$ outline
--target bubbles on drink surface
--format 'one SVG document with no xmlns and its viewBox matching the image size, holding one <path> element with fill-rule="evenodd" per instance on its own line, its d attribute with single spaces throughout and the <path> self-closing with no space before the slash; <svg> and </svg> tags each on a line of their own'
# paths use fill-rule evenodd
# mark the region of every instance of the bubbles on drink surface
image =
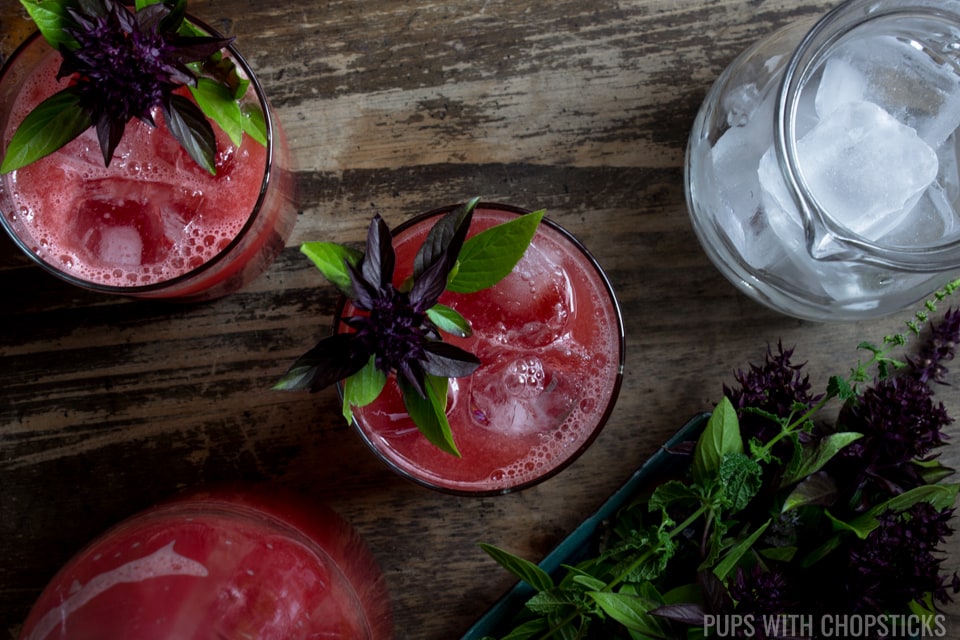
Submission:
<svg viewBox="0 0 960 640">
<path fill-rule="evenodd" d="M 136 121 L 127 126 L 109 167 L 105 167 L 95 130 L 91 128 L 53 154 L 6 176 L 14 206 L 16 222 L 24 227 L 24 236 L 33 236 L 32 248 L 44 259 L 85 280 L 112 286 L 140 286 L 172 279 L 202 265 L 225 249 L 241 231 L 259 196 L 267 150 L 247 137 L 238 149 L 218 127 L 214 127 L 217 137 L 216 177 L 193 161 L 166 128 L 162 115 L 156 114 L 157 127 Z M 17 124 L 36 103 L 62 86 L 55 80 L 59 56 L 49 56 L 41 69 L 30 78 L 18 96 L 9 121 Z M 4 134 L 12 135 L 12 124 Z"/>
</svg>

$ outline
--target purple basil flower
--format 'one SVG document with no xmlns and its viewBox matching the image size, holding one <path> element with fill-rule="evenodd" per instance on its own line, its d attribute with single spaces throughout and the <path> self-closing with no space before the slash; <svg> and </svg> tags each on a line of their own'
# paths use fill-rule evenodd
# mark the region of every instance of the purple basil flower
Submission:
<svg viewBox="0 0 960 640">
<path fill-rule="evenodd" d="M 426 313 L 437 301 L 445 289 L 449 273 L 454 267 L 472 218 L 472 209 L 463 213 L 455 211 L 436 225 L 438 242 L 434 250 L 419 254 L 410 291 L 393 286 L 395 258 L 390 231 L 380 216 L 375 216 L 369 227 L 365 257 L 358 268 L 346 263 L 353 291 L 352 304 L 363 313 L 343 319 L 355 332 L 335 334 L 324 339 L 295 362 L 280 383 L 281 388 L 320 390 L 359 371 L 373 358 L 377 368 L 386 373 L 394 372 L 424 397 L 426 375 L 450 378 L 470 375 L 481 363 L 475 355 L 441 340 L 439 330 Z"/>
<path fill-rule="evenodd" d="M 153 125 L 153 110 L 160 108 L 172 133 L 186 147 L 199 146 L 206 152 L 216 148 L 216 140 L 211 126 L 197 106 L 188 99 L 174 92 L 184 85 L 197 85 L 197 78 L 186 63 L 204 60 L 228 45 L 233 39 L 210 37 L 188 37 L 177 34 L 184 16 L 161 3 L 146 6 L 135 13 L 116 0 L 89 0 L 66 10 L 74 23 L 63 30 L 77 41 L 77 47 L 61 46 L 62 62 L 57 77 L 74 76 L 73 84 L 67 90 L 75 96 L 80 107 L 89 114 L 96 129 L 104 160 L 108 166 L 128 121 L 136 118 Z"/>
</svg>

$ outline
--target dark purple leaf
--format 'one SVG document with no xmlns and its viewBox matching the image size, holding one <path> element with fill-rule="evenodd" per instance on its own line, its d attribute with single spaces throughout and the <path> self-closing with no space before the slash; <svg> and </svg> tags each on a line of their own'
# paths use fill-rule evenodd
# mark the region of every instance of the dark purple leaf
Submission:
<svg viewBox="0 0 960 640">
<path fill-rule="evenodd" d="M 445 269 L 448 274 L 461 249 L 472 220 L 472 213 L 479 199 L 474 199 L 442 217 L 431 229 L 415 257 L 413 275 L 415 281 L 431 266 L 441 260 L 449 261 L 451 265 Z"/>
<path fill-rule="evenodd" d="M 398 374 L 403 378 L 422 399 L 427 397 L 425 377 L 425 373 L 420 363 L 414 360 L 404 360 L 401 364 Z"/>
<path fill-rule="evenodd" d="M 370 355 L 358 350 L 352 334 L 336 334 L 320 341 L 317 345 L 297 359 L 273 389 L 283 390 L 304 390 L 317 391 L 348 377 L 359 370 L 369 361 Z"/>
<path fill-rule="evenodd" d="M 368 282 L 356 266 L 345 261 L 344 265 L 353 289 L 354 297 L 352 301 L 355 307 L 364 310 L 369 311 L 373 309 L 379 296 L 379 291 Z"/>
<path fill-rule="evenodd" d="M 375 215 L 371 222 L 368 230 L 366 250 L 362 264 L 362 274 L 364 279 L 375 288 L 381 289 L 392 282 L 395 263 L 395 255 L 392 245 L 392 236 L 390 230 L 379 215 Z"/>
<path fill-rule="evenodd" d="M 446 261 L 438 261 L 432 265 L 416 279 L 410 293 L 410 302 L 413 309 L 417 312 L 422 313 L 434 306 L 445 289 L 448 279 L 449 272 L 453 264 Z"/>
<path fill-rule="evenodd" d="M 650 614 L 685 624 L 695 626 L 702 626 L 704 623 L 704 617 L 707 613 L 702 605 L 694 603 L 686 603 L 682 604 L 663 605 L 649 611 Z"/>
<path fill-rule="evenodd" d="M 423 368 L 426 373 L 440 377 L 464 377 L 473 373 L 481 364 L 480 360 L 473 354 L 449 343 L 437 341 L 429 341 L 424 345 L 425 355 L 423 362 Z"/>
<path fill-rule="evenodd" d="M 104 112 L 99 114 L 99 118 L 96 124 L 96 130 L 100 148 L 101 148 L 105 166 L 109 166 L 114 152 L 119 143 L 122 138 L 125 128 L 125 122 L 115 120 L 108 114 Z"/>
<path fill-rule="evenodd" d="M 172 134 L 176 138 L 191 157 L 211 174 L 215 173 L 216 137 L 212 127 L 200 109 L 190 100 L 182 96 L 173 93 L 164 105 L 164 114 L 167 125 Z"/>
</svg>

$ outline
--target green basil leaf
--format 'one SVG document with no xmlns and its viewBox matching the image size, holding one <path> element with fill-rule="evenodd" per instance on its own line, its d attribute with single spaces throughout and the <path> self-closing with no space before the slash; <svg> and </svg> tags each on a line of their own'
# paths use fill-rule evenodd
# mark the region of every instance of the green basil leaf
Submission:
<svg viewBox="0 0 960 640">
<path fill-rule="evenodd" d="M 426 311 L 427 315 L 432 322 L 440 329 L 448 333 L 461 337 L 468 337 L 472 335 L 472 329 L 468 321 L 460 314 L 455 310 L 448 306 L 438 303 Z"/>
<path fill-rule="evenodd" d="M 554 583 L 549 574 L 536 564 L 490 544 L 479 542 L 479 546 L 501 566 L 519 579 L 527 583 L 537 591 L 548 591 L 554 587 Z"/>
<path fill-rule="evenodd" d="M 692 465 L 693 478 L 698 482 L 705 483 L 719 468 L 724 456 L 731 454 L 742 454 L 744 449 L 739 427 L 739 422 L 735 408 L 727 397 L 723 397 L 712 413 L 703 432 L 696 445 Z"/>
<path fill-rule="evenodd" d="M 343 385 L 343 403 L 342 412 L 348 423 L 352 423 L 353 419 L 352 407 L 364 407 L 377 399 L 387 382 L 387 375 L 375 366 L 375 355 L 371 357 L 361 370 L 345 379 Z"/>
<path fill-rule="evenodd" d="M 447 289 L 459 293 L 473 293 L 494 285 L 510 273 L 523 256 L 532 239 L 545 212 L 541 210 L 520 216 L 513 220 L 487 229 L 466 240 L 459 254 L 457 271 L 448 282 Z"/>
<path fill-rule="evenodd" d="M 189 87 L 192 95 L 205 116 L 218 124 L 228 136 L 234 146 L 239 147 L 242 142 L 242 137 L 244 128 L 243 117 L 240 107 L 227 87 L 208 78 L 199 78 L 196 87 Z"/>
<path fill-rule="evenodd" d="M 426 375 L 425 386 L 428 398 L 421 397 L 414 387 L 402 378 L 398 379 L 403 400 L 408 413 L 420 432 L 433 444 L 443 451 L 460 458 L 460 453 L 455 444 L 447 417 L 445 413 L 446 408 L 448 379 L 436 376 Z"/>
<path fill-rule="evenodd" d="M 31 111 L 18 127 L 7 149 L 0 168 L 0 173 L 6 173 L 18 169 L 56 151 L 88 129 L 92 124 L 89 113 L 80 107 L 76 94 L 69 88 L 61 91 L 46 99 Z"/>
<path fill-rule="evenodd" d="M 175 94 L 171 96 L 165 112 L 168 129 L 192 158 L 212 175 L 216 174 L 215 160 L 217 147 L 215 135 L 211 125 L 197 105 L 183 96 Z"/>
<path fill-rule="evenodd" d="M 792 461 L 779 486 L 784 487 L 799 481 L 817 472 L 833 457 L 842 449 L 863 436 L 856 432 L 840 432 L 832 434 L 820 439 L 815 445 L 804 447 L 800 450 L 800 456 L 796 461 Z"/>
<path fill-rule="evenodd" d="M 314 241 L 301 244 L 301 252 L 309 258 L 327 279 L 349 298 L 353 297 L 352 284 L 346 268 L 345 262 L 356 267 L 364 257 L 360 251 L 335 243 Z"/>
<path fill-rule="evenodd" d="M 545 637 L 544 634 L 550 630 L 549 622 L 543 617 L 530 620 L 512 629 L 509 634 L 499 639 L 502 640 L 528 640 Z M 497 640 L 492 637 L 485 637 L 480 640 Z"/>
<path fill-rule="evenodd" d="M 795 556 L 798 550 L 797 546 L 787 546 L 783 547 L 773 547 L 760 550 L 759 553 L 762 557 L 779 562 L 790 562 Z"/>
<path fill-rule="evenodd" d="M 671 506 L 679 504 L 693 504 L 698 503 L 700 499 L 700 495 L 695 489 L 684 482 L 677 480 L 668 480 L 656 488 L 650 498 L 648 506 L 650 511 L 654 511 L 658 509 L 665 509 Z"/>
<path fill-rule="evenodd" d="M 263 112 L 258 105 L 252 104 L 241 105 L 241 123 L 243 127 L 243 131 L 260 144 L 265 146 L 267 144 L 268 134 L 266 123 Z"/>
<path fill-rule="evenodd" d="M 65 9 L 72 4 L 72 0 L 21 0 L 21 3 L 44 38 L 53 48 L 59 50 L 61 44 L 71 49 L 76 48 L 77 44 L 75 39 L 64 31 L 64 27 L 75 23 Z"/>
<path fill-rule="evenodd" d="M 960 490 L 960 484 L 937 484 L 935 485 L 921 485 L 897 495 L 875 506 L 862 515 L 846 522 L 839 520 L 828 511 L 825 512 L 834 525 L 834 529 L 854 532 L 859 538 L 864 539 L 879 525 L 878 516 L 888 510 L 892 510 L 898 512 L 903 511 L 920 502 L 930 502 L 936 509 L 941 510 L 953 506 Z"/>
<path fill-rule="evenodd" d="M 648 613 L 661 604 L 642 597 L 617 593 L 592 591 L 586 594 L 595 601 L 606 614 L 630 630 L 658 638 L 665 637 L 662 623 L 655 617 Z"/>
<path fill-rule="evenodd" d="M 829 505 L 837 494 L 837 488 L 832 478 L 824 473 L 819 472 L 809 476 L 796 485 L 784 501 L 781 512 L 786 512 L 803 506 L 818 505 Z"/>
<path fill-rule="evenodd" d="M 765 531 L 770 524 L 771 520 L 768 520 L 749 536 L 736 544 L 731 549 L 716 566 L 713 571 L 714 575 L 722 581 L 726 579 L 730 572 L 736 567 L 740 560 L 760 537 Z"/>
</svg>

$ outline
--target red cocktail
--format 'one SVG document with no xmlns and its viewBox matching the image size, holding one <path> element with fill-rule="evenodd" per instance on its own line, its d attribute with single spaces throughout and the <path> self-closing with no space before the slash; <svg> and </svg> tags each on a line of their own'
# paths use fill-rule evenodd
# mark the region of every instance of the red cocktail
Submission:
<svg viewBox="0 0 960 640">
<path fill-rule="evenodd" d="M 612 410 L 620 386 L 624 356 L 622 323 L 616 298 L 604 274 L 587 250 L 562 228 L 544 218 L 525 255 L 510 275 L 493 287 L 466 296 L 445 291 L 439 302 L 452 307 L 471 322 L 473 334 L 470 338 L 443 338 L 477 355 L 483 363 L 470 377 L 449 379 L 447 414 L 461 458 L 444 452 L 428 442 L 407 415 L 397 386 L 392 379 L 374 403 L 353 409 L 357 428 L 372 449 L 398 473 L 428 487 L 461 494 L 499 494 L 525 487 L 553 475 L 582 453 L 597 435 Z M 393 232 L 397 259 L 395 286 L 411 273 L 413 258 L 433 223 L 451 207 L 421 215 Z M 474 212 L 471 235 L 525 212 L 507 205 L 479 204 Z M 340 314 L 347 317 L 355 312 L 348 305 Z M 346 329 L 338 320 L 338 332 Z"/>
<path fill-rule="evenodd" d="M 21 640 L 62 638 L 100 640 L 207 640 L 219 638 L 256 638 L 260 640 L 288 640 L 292 638 L 339 638 L 345 640 L 385 640 L 392 637 L 391 609 L 385 583 L 374 558 L 353 529 L 329 508 L 277 491 L 228 490 L 199 493 L 149 509 L 114 527 L 74 557 L 50 582 L 32 609 L 21 632 Z"/>
<path fill-rule="evenodd" d="M 251 83 L 247 96 L 262 112 L 268 137 L 266 146 L 246 135 L 238 148 L 216 123 L 217 146 L 216 175 L 212 175 L 191 159 L 158 116 L 155 129 L 137 119 L 129 123 L 109 165 L 105 167 L 93 128 L 52 154 L 3 176 L 0 185 L 0 220 L 22 250 L 53 274 L 86 289 L 138 297 L 206 299 L 234 292 L 266 269 L 283 247 L 296 219 L 285 141 L 256 77 L 232 46 L 226 52 Z M 55 79 L 61 57 L 36 33 L 11 58 L 0 81 L 0 128 L 4 150 L 26 113 L 70 81 Z"/>
</svg>

